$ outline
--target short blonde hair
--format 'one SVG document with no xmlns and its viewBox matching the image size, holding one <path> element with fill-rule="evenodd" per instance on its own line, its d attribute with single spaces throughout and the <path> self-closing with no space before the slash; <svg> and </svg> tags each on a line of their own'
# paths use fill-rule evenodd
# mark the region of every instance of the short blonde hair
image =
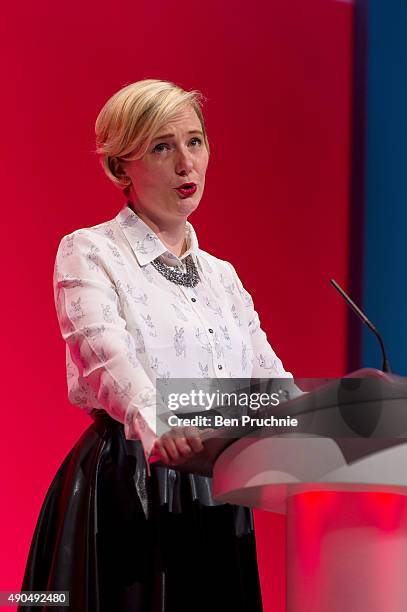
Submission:
<svg viewBox="0 0 407 612">
<path fill-rule="evenodd" d="M 150 79 L 144 79 L 128 85 L 117 92 L 108 100 L 101 110 L 97 118 L 95 126 L 97 152 L 101 157 L 101 162 L 104 170 L 109 179 L 118 187 L 126 192 L 130 184 L 130 179 L 116 175 L 115 168 L 117 161 L 133 160 L 141 158 L 147 150 L 152 140 L 164 123 L 172 120 L 185 106 L 190 105 L 194 108 L 201 124 L 206 147 L 209 153 L 209 145 L 201 107 L 203 100 L 202 93 L 196 90 L 187 91 L 169 81 Z"/>
</svg>

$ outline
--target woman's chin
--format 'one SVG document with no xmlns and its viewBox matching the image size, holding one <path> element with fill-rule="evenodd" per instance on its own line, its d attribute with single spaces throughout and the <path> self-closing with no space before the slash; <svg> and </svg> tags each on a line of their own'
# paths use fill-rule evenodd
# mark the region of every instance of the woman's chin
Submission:
<svg viewBox="0 0 407 612">
<path fill-rule="evenodd" d="M 192 197 L 181 199 L 179 200 L 178 205 L 178 209 L 180 213 L 184 215 L 188 214 L 188 215 L 192 213 L 198 207 L 200 200 L 200 198 L 195 198 L 195 196 L 190 196 Z"/>
</svg>

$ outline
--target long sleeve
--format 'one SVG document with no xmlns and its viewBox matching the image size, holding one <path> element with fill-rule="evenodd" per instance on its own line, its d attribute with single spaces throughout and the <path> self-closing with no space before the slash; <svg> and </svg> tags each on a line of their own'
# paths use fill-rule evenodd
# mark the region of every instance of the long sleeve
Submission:
<svg viewBox="0 0 407 612">
<path fill-rule="evenodd" d="M 251 376 L 255 378 L 265 378 L 269 377 L 284 378 L 292 378 L 292 374 L 286 371 L 281 361 L 276 354 L 268 341 L 266 333 L 262 329 L 260 323 L 258 314 L 254 308 L 252 297 L 244 287 L 232 264 L 227 262 L 233 274 L 233 278 L 243 302 L 243 308 L 245 319 L 250 331 L 252 358 L 253 364 Z"/>
<path fill-rule="evenodd" d="M 69 390 L 69 400 L 86 408 L 98 406 L 106 410 L 110 416 L 124 424 L 126 439 L 140 438 L 148 460 L 156 435 L 156 388 L 138 359 L 134 338 L 126 330 L 126 320 L 122 317 L 120 300 L 108 265 L 103 256 L 103 249 L 96 246 L 90 231 L 80 230 L 63 238 L 57 252 L 54 273 L 54 299 L 62 336 L 67 344 L 73 365 L 77 368 L 77 376 L 80 386 Z"/>
</svg>

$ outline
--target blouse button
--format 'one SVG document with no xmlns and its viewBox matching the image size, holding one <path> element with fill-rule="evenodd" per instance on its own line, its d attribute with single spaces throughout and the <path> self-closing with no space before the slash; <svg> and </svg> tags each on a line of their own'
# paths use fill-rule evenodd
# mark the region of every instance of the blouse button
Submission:
<svg viewBox="0 0 407 612">
<path fill-rule="evenodd" d="M 221 370 L 222 370 L 222 365 L 220 364 L 218 364 L 218 369 Z"/>
<path fill-rule="evenodd" d="M 213 329 L 211 328 L 208 329 L 209 333 L 213 333 Z"/>
<path fill-rule="evenodd" d="M 192 302 L 196 302 L 196 298 L 192 297 L 191 300 Z"/>
</svg>

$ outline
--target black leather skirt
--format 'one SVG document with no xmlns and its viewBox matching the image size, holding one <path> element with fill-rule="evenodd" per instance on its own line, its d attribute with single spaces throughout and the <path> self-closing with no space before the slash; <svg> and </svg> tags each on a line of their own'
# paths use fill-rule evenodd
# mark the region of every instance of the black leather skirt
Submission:
<svg viewBox="0 0 407 612">
<path fill-rule="evenodd" d="M 53 609 L 81 612 L 224 612 L 260 612 L 262 608 L 257 565 L 252 513 L 248 508 L 215 502 L 212 496 L 210 478 L 152 464 L 149 478 L 141 442 L 125 440 L 122 425 L 102 411 L 98 411 L 93 423 L 82 435 L 66 457 L 54 478 L 42 506 L 32 541 L 21 590 L 69 591 L 70 605 Z M 43 608 L 24 605 L 17 609 L 37 611 Z"/>
</svg>

